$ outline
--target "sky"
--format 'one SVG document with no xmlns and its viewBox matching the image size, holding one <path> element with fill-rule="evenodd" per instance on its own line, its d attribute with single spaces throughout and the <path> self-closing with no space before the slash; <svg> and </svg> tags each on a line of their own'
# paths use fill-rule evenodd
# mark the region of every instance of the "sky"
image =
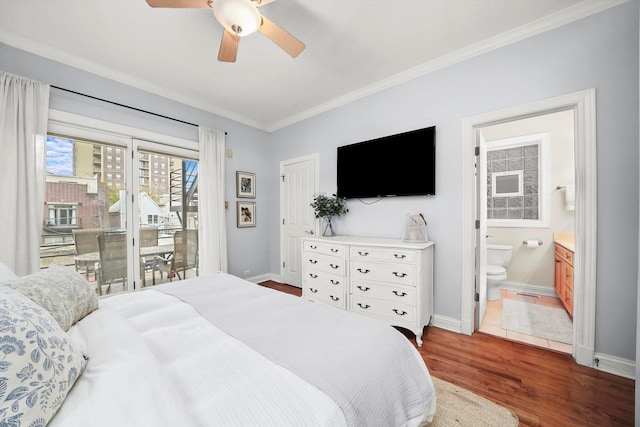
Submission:
<svg viewBox="0 0 640 427">
<path fill-rule="evenodd" d="M 48 173 L 61 176 L 73 176 L 73 169 L 72 165 L 73 161 L 73 141 L 68 139 L 59 138 L 48 136 L 47 139 L 47 164 L 46 169 Z"/>
</svg>

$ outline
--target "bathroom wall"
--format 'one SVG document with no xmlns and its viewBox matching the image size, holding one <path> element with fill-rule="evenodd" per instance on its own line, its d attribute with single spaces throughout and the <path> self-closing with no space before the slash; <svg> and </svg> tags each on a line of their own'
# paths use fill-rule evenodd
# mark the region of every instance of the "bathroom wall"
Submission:
<svg viewBox="0 0 640 427">
<path fill-rule="evenodd" d="M 511 244 L 514 249 L 511 263 L 507 270 L 508 277 L 507 282 L 543 287 L 552 289 L 554 280 L 554 255 L 553 232 L 574 232 L 574 211 L 566 211 L 563 190 L 557 190 L 557 186 L 573 185 L 575 177 L 574 156 L 574 127 L 572 111 L 566 111 L 482 128 L 488 151 L 492 141 L 545 132 L 550 133 L 549 156 L 550 181 L 548 187 L 550 214 L 549 228 L 515 227 L 487 227 L 488 243 Z M 528 248 L 522 241 L 536 239 L 544 243 L 536 248 Z"/>
</svg>

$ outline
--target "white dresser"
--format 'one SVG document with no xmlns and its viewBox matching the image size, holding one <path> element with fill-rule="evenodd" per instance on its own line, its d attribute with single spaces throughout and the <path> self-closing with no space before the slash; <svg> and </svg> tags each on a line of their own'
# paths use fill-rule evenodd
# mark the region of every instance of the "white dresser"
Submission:
<svg viewBox="0 0 640 427">
<path fill-rule="evenodd" d="M 302 239 L 303 250 L 302 254 L 303 298 L 332 305 L 339 308 L 359 313 L 387 323 L 409 329 L 416 335 L 416 342 L 421 347 L 423 328 L 429 324 L 433 314 L 433 242 L 411 243 L 394 239 L 342 236 L 334 237 L 311 237 Z"/>
</svg>

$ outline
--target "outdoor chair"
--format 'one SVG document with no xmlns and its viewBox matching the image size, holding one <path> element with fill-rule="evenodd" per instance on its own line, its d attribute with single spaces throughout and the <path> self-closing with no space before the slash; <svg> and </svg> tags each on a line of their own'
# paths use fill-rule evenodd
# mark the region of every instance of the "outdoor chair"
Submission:
<svg viewBox="0 0 640 427">
<path fill-rule="evenodd" d="M 73 233 L 75 249 L 75 256 L 82 255 L 88 253 L 97 253 L 99 250 L 97 236 L 103 233 L 103 230 L 99 229 L 73 229 Z M 76 259 L 75 260 L 75 267 L 76 271 L 84 270 L 87 279 L 90 272 L 95 272 L 95 262 Z"/>
<path fill-rule="evenodd" d="M 140 242 L 139 247 L 145 247 L 158 246 L 158 229 L 155 227 L 141 227 L 139 231 L 139 240 Z M 141 274 L 143 283 L 143 287 L 146 286 L 146 272 L 153 272 L 155 276 L 155 274 L 154 270 L 155 270 L 157 263 L 155 257 L 147 258 L 141 256 L 140 260 L 141 266 Z M 155 277 L 154 278 L 155 283 Z"/>
<path fill-rule="evenodd" d="M 161 272 L 166 272 L 171 282 L 175 274 L 181 280 L 186 277 L 186 270 L 196 268 L 196 275 L 199 275 L 198 250 L 198 229 L 187 229 L 176 231 L 174 235 L 174 251 L 172 255 L 168 260 L 157 256 L 156 261 L 158 268 Z M 180 276 L 180 271 L 182 271 L 183 277 Z"/>
<path fill-rule="evenodd" d="M 119 282 L 123 283 L 123 289 L 126 288 L 128 274 L 127 265 L 127 245 L 125 233 L 112 233 L 110 234 L 102 234 L 98 236 L 98 241 L 100 260 L 97 270 L 98 282 L 98 291 L 101 296 L 103 291 L 103 286 L 107 286 L 106 293 L 109 294 L 112 283 Z"/>
</svg>

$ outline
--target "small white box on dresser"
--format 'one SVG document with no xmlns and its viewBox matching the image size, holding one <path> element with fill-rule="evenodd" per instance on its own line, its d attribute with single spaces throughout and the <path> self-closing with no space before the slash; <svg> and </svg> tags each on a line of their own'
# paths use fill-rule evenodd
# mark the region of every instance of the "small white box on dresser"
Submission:
<svg viewBox="0 0 640 427">
<path fill-rule="evenodd" d="M 303 298 L 332 305 L 332 306 L 354 312 L 397 326 L 409 329 L 416 335 L 416 342 L 421 347 L 423 328 L 429 324 L 433 315 L 433 242 L 407 242 L 395 239 L 343 236 L 334 237 L 311 237 L 303 239 L 302 273 L 303 277 Z"/>
</svg>

